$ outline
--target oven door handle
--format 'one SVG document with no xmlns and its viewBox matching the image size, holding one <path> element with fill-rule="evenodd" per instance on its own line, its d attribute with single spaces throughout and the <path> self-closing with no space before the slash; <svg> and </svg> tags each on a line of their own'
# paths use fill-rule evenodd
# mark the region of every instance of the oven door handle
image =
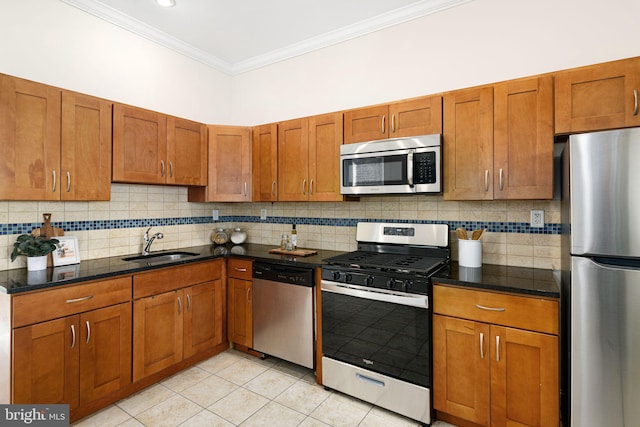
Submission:
<svg viewBox="0 0 640 427">
<path fill-rule="evenodd" d="M 321 289 L 328 292 L 361 298 L 371 300 L 392 303 L 420 308 L 428 309 L 429 305 L 428 300 L 428 296 L 417 294 L 403 294 L 387 291 L 363 287 L 355 285 L 349 285 L 321 280 Z"/>
</svg>

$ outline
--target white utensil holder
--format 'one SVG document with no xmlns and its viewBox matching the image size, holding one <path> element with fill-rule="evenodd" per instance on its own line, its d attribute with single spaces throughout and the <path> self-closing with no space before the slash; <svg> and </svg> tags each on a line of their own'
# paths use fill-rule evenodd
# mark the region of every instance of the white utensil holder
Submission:
<svg viewBox="0 0 640 427">
<path fill-rule="evenodd" d="M 476 268 L 482 266 L 482 240 L 467 240 L 459 239 L 459 265 L 465 267 L 469 267 Z"/>
</svg>

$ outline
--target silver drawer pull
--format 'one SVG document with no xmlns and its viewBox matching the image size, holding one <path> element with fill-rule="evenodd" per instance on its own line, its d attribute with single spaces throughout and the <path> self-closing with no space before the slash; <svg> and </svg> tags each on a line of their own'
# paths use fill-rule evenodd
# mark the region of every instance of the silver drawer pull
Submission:
<svg viewBox="0 0 640 427">
<path fill-rule="evenodd" d="M 66 303 L 72 303 L 84 301 L 88 300 L 93 298 L 93 295 L 89 295 L 84 297 L 79 298 L 66 300 Z"/>
<path fill-rule="evenodd" d="M 235 270 L 239 272 L 246 272 L 247 270 L 246 268 L 242 268 L 234 267 L 234 271 Z"/>
<path fill-rule="evenodd" d="M 382 387 L 386 387 L 384 382 L 367 376 L 357 373 L 356 374 L 356 378 L 362 381 L 373 384 L 374 385 Z"/>
<path fill-rule="evenodd" d="M 477 304 L 476 303 L 476 307 L 480 309 L 491 311 L 504 312 L 505 310 L 505 308 L 500 307 L 498 308 L 488 307 Z"/>
</svg>

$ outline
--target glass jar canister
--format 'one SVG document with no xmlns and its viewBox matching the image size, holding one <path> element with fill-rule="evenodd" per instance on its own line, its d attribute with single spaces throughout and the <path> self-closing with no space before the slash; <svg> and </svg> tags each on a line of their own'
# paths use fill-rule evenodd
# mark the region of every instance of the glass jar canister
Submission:
<svg viewBox="0 0 640 427">
<path fill-rule="evenodd" d="M 214 232 L 212 236 L 212 240 L 214 244 L 221 245 L 225 244 L 229 241 L 229 237 L 228 235 L 223 228 L 219 228 Z"/>
<path fill-rule="evenodd" d="M 286 250 L 288 245 L 290 242 L 289 235 L 285 233 L 286 234 L 282 234 L 281 238 L 280 249 L 282 250 Z"/>
<path fill-rule="evenodd" d="M 241 228 L 237 227 L 231 235 L 231 242 L 237 245 L 244 243 L 246 240 L 247 236 L 246 232 L 242 231 Z"/>
</svg>

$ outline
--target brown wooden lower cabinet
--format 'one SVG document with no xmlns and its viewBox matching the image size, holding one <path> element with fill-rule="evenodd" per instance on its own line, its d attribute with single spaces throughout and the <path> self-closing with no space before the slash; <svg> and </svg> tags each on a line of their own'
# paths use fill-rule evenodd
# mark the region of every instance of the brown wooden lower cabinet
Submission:
<svg viewBox="0 0 640 427">
<path fill-rule="evenodd" d="M 253 346 L 253 328 L 252 305 L 252 261 L 245 259 L 239 259 L 229 258 L 228 263 L 228 332 L 229 341 L 250 348 Z"/>
<path fill-rule="evenodd" d="M 198 353 L 213 348 L 223 342 L 223 284 L 220 279 L 191 287 L 142 298 L 134 301 L 134 335 L 133 380 L 137 381 L 167 368 Z"/>
<path fill-rule="evenodd" d="M 131 303 L 127 302 L 113 306 L 19 328 L 13 330 L 13 403 L 68 403 L 71 409 L 98 399 L 122 388 L 131 383 Z"/>
<path fill-rule="evenodd" d="M 433 384 L 434 408 L 438 411 L 480 426 L 559 426 L 559 340 L 557 335 L 493 324 L 478 320 L 484 316 L 483 308 L 477 308 L 476 304 L 483 307 L 500 308 L 480 304 L 483 292 L 447 288 L 443 294 L 446 301 L 444 305 L 438 303 L 438 289 L 446 287 L 434 286 L 433 353 L 434 379 Z M 438 311 L 449 311 L 447 307 L 455 298 L 459 301 L 456 310 L 462 305 L 473 302 L 473 309 L 469 309 L 468 318 L 454 317 Z M 522 309 L 526 311 L 527 298 L 515 297 L 519 301 L 511 301 L 509 296 L 499 295 L 505 299 L 507 309 L 501 312 L 496 311 L 490 312 L 489 316 L 504 315 L 506 320 L 515 302 L 525 304 Z M 542 301 L 551 307 L 555 307 L 553 301 Z M 548 315 L 557 317 L 557 311 L 551 310 Z"/>
</svg>

